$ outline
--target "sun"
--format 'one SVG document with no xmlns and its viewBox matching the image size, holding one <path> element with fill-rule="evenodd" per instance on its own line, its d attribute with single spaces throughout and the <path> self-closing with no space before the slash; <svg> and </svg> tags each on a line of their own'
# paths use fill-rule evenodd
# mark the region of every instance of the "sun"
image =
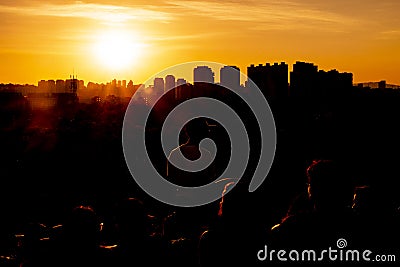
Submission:
<svg viewBox="0 0 400 267">
<path fill-rule="evenodd" d="M 94 48 L 93 50 L 96 58 L 100 64 L 107 68 L 111 70 L 119 70 L 126 69 L 132 66 L 137 61 L 139 56 L 143 51 L 143 45 L 139 42 L 137 37 L 134 33 L 123 31 L 113 30 L 115 31 L 110 31 L 104 32 L 98 35 L 94 44 Z"/>
</svg>

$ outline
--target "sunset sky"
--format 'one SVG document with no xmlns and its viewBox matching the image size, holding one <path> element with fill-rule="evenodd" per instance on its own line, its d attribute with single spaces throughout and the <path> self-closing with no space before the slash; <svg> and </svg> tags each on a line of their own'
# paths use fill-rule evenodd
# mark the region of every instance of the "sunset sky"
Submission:
<svg viewBox="0 0 400 267">
<path fill-rule="evenodd" d="M 0 5 L 0 83 L 23 83 L 36 84 L 39 79 L 67 79 L 74 69 L 80 79 L 97 82 L 106 82 L 114 78 L 132 80 L 136 83 L 142 83 L 150 76 L 169 66 L 193 60 L 212 61 L 239 66 L 244 73 L 249 64 L 284 61 L 291 65 L 298 60 L 316 63 L 321 69 L 329 70 L 336 67 L 339 71 L 354 72 L 354 82 L 387 80 L 390 84 L 400 84 L 400 0 L 293 0 L 289 1 L 265 0 L 243 1 L 212 0 L 200 1 L 173 0 L 141 1 L 63 1 L 1 0 Z"/>
</svg>

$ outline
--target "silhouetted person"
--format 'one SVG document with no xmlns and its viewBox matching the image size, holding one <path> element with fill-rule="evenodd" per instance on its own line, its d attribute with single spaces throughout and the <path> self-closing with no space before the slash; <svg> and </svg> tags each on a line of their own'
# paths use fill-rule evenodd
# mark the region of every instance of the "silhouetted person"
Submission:
<svg viewBox="0 0 400 267">
<path fill-rule="evenodd" d="M 180 146 L 172 150 L 168 156 L 167 169 L 167 179 L 172 182 L 179 185 L 193 187 L 207 184 L 215 179 L 215 175 L 214 164 L 212 164 L 204 170 L 197 172 L 185 172 L 175 167 L 170 161 L 177 157 L 179 149 L 184 157 L 190 161 L 199 160 L 201 155 L 203 156 L 202 161 L 207 162 L 212 162 L 211 152 L 206 149 L 199 147 L 200 141 L 209 136 L 209 130 L 205 120 L 203 119 L 194 119 L 186 124 L 184 128 L 183 127 L 184 136 L 181 136 L 181 142 Z M 189 162 L 186 168 L 190 168 L 190 162 Z"/>
<path fill-rule="evenodd" d="M 375 248 L 376 250 L 383 249 L 382 253 L 389 253 L 389 249 L 397 249 L 400 245 L 400 233 L 398 216 L 396 213 L 396 207 L 394 202 L 393 204 L 393 196 L 386 191 L 385 188 L 381 188 L 372 186 L 364 186 L 356 189 L 352 207 L 356 215 L 357 230 L 356 232 L 358 245 L 366 249 L 371 249 Z"/>
<path fill-rule="evenodd" d="M 53 261 L 51 265 L 56 266 L 98 266 L 100 262 L 99 238 L 100 224 L 97 215 L 91 207 L 84 206 L 80 206 L 73 209 L 73 210 L 63 226 L 63 231 L 59 241 L 59 243 L 53 256 Z"/>
<path fill-rule="evenodd" d="M 114 266 L 154 266 L 162 262 L 162 253 L 159 240 L 152 238 L 152 227 L 149 213 L 141 201 L 135 198 L 126 198 L 116 206 L 115 221 L 115 225 L 118 237 L 118 245 L 115 251 L 115 261 L 111 263 Z"/>
<path fill-rule="evenodd" d="M 37 223 L 30 223 L 25 226 L 24 235 L 22 242 L 20 245 L 20 249 L 18 257 L 20 258 L 20 267 L 25 267 L 44 266 L 46 263 L 47 257 L 49 257 L 48 244 L 47 239 L 44 239 L 45 235 L 44 235 L 46 227 L 44 225 Z"/>
<path fill-rule="evenodd" d="M 354 187 L 352 179 L 348 175 L 345 169 L 341 169 L 338 163 L 328 160 L 319 160 L 313 162 L 307 170 L 308 188 L 308 193 L 315 212 L 332 214 L 341 213 L 345 210 L 347 212 L 353 199 Z"/>
<path fill-rule="evenodd" d="M 178 208 L 171 214 L 164 218 L 163 223 L 163 239 L 165 246 L 168 266 L 184 267 L 187 266 L 197 266 L 197 249 L 199 237 L 204 230 L 210 217 L 210 204 L 200 207 L 182 208 Z"/>
<path fill-rule="evenodd" d="M 256 216 L 259 215 L 255 209 L 254 211 L 255 206 L 248 192 L 240 191 L 240 187 L 236 187 L 227 195 L 225 195 L 225 190 L 216 210 L 216 214 L 215 223 L 202 233 L 199 243 L 199 262 L 201 267 L 214 266 L 254 266 L 257 262 L 256 254 L 260 243 L 259 239 L 261 231 L 260 225 L 257 224 L 258 220 Z M 237 181 L 231 179 L 226 181 L 225 189 L 227 189 L 235 184 Z"/>
<path fill-rule="evenodd" d="M 341 169 L 338 163 L 330 160 L 316 160 L 307 168 L 307 189 L 310 211 L 304 210 L 300 213 L 296 214 L 291 214 L 282 220 L 282 222 L 272 228 L 270 243 L 277 248 L 306 248 L 304 249 L 323 248 L 329 246 L 334 246 L 336 241 L 340 238 L 347 238 L 351 243 L 354 219 L 351 209 L 351 204 L 353 196 L 354 188 L 352 180 L 344 169 Z"/>
</svg>

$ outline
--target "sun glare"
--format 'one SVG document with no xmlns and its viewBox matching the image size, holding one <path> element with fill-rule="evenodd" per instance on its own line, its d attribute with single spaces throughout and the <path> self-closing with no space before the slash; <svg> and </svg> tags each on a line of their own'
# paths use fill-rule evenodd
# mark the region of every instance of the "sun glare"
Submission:
<svg viewBox="0 0 400 267">
<path fill-rule="evenodd" d="M 101 34 L 98 36 L 94 45 L 94 54 L 97 59 L 103 66 L 108 68 L 112 70 L 120 70 L 125 69 L 133 65 L 137 61 L 139 56 L 143 51 L 143 45 L 138 40 L 137 36 L 131 32 L 117 31 L 110 31 Z"/>
</svg>

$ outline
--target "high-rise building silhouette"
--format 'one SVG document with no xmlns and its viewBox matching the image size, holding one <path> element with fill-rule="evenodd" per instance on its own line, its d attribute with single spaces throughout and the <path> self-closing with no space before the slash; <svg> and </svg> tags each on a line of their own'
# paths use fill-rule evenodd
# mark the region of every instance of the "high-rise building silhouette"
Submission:
<svg viewBox="0 0 400 267">
<path fill-rule="evenodd" d="M 165 78 L 165 91 L 167 91 L 173 88 L 175 88 L 176 85 L 175 78 L 173 75 L 167 75 Z"/>
<path fill-rule="evenodd" d="M 240 88 L 240 69 L 236 66 L 224 66 L 220 71 L 220 84 L 225 87 L 232 89 L 236 89 Z"/>
<path fill-rule="evenodd" d="M 293 66 L 293 70 L 290 74 L 290 95 L 296 96 L 314 98 L 319 98 L 323 97 L 327 98 L 340 95 L 353 87 L 353 77 L 352 73 L 341 73 L 336 70 L 332 70 L 328 71 L 318 70 L 318 66 L 311 63 L 297 62 Z"/>
<path fill-rule="evenodd" d="M 51 93 L 56 93 L 56 82 L 53 80 L 48 80 L 47 83 L 48 89 L 50 94 Z"/>
<path fill-rule="evenodd" d="M 293 66 L 293 70 L 290 74 L 290 94 L 293 96 L 309 96 L 314 95 L 316 91 L 318 86 L 318 67 L 312 63 L 301 62 L 297 61 Z"/>
<path fill-rule="evenodd" d="M 154 81 L 154 90 L 156 93 L 157 94 L 163 94 L 164 92 L 165 87 L 164 83 L 164 79 L 162 78 L 155 78 Z"/>
<path fill-rule="evenodd" d="M 44 93 L 48 91 L 47 88 L 47 82 L 44 80 L 42 80 L 38 82 L 38 92 L 43 93 Z"/>
<path fill-rule="evenodd" d="M 182 85 L 187 84 L 187 81 L 186 80 L 182 78 L 178 78 L 176 82 L 177 87 L 178 86 Z"/>
<path fill-rule="evenodd" d="M 85 89 L 84 81 L 82 80 L 78 80 L 78 88 L 77 86 L 78 90 L 80 90 Z"/>
<path fill-rule="evenodd" d="M 387 81 L 383 80 L 379 82 L 378 85 L 378 89 L 386 89 L 386 82 Z"/>
<path fill-rule="evenodd" d="M 258 66 L 252 65 L 247 68 L 248 78 L 252 80 L 259 88 L 263 93 L 267 99 L 274 99 L 286 97 L 288 96 L 288 65 L 283 62 L 279 64 L 275 62 L 272 66 L 268 63 L 265 65 L 259 64 Z"/>
<path fill-rule="evenodd" d="M 66 81 L 62 80 L 58 79 L 60 80 L 56 80 L 56 93 L 64 93 L 65 91 L 65 82 Z"/>
<path fill-rule="evenodd" d="M 66 93 L 71 93 L 76 94 L 78 89 L 78 79 L 73 75 L 71 75 L 70 78 L 65 81 L 65 87 Z"/>
<path fill-rule="evenodd" d="M 194 83 L 199 82 L 214 83 L 215 77 L 215 75 L 211 68 L 207 66 L 197 66 L 194 70 Z"/>
<path fill-rule="evenodd" d="M 130 94 L 134 94 L 134 85 L 132 80 L 130 80 L 127 85 L 127 89 Z"/>
</svg>

